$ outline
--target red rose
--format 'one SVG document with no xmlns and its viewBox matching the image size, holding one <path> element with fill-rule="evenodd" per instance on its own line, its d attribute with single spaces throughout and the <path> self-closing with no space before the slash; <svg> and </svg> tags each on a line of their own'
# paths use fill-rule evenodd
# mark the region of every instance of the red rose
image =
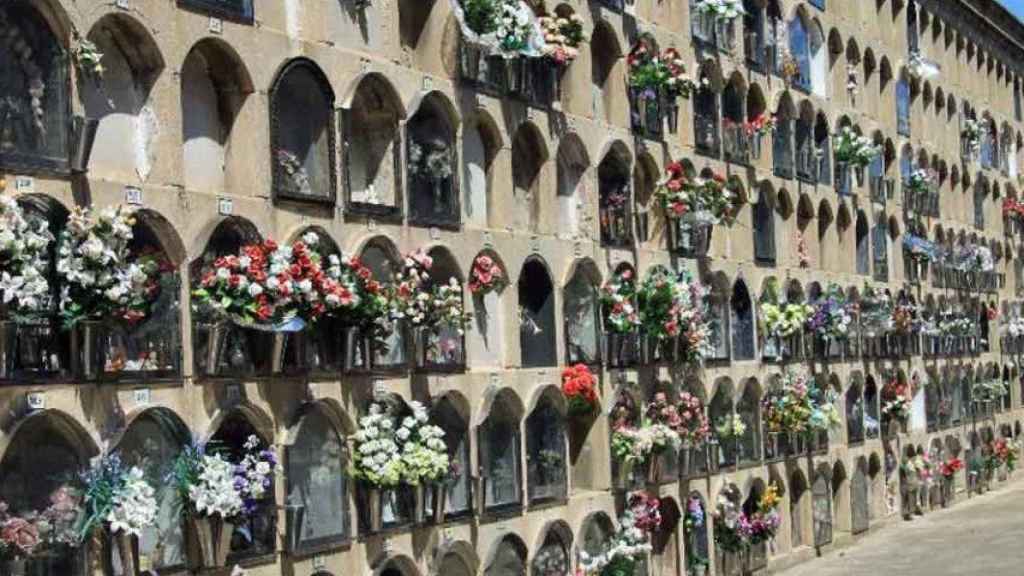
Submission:
<svg viewBox="0 0 1024 576">
<path fill-rule="evenodd" d="M 14 547 L 21 553 L 27 556 L 31 554 L 39 543 L 39 534 L 36 527 L 20 516 L 6 520 L 0 528 L 0 539 L 8 546 Z"/>
</svg>

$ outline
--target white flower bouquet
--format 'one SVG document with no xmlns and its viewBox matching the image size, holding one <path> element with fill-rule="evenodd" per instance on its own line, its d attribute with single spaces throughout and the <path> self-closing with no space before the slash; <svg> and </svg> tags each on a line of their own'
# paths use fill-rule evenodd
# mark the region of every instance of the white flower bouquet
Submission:
<svg viewBox="0 0 1024 576">
<path fill-rule="evenodd" d="M 404 417 L 396 433 L 397 438 L 401 445 L 403 472 L 402 477 L 407 484 L 417 486 L 424 482 L 431 483 L 438 483 L 448 475 L 450 468 L 450 462 L 444 438 L 444 432 L 439 426 L 429 424 L 428 411 L 421 403 L 415 401 L 408 403 L 413 415 Z"/>
<path fill-rule="evenodd" d="M 75 207 L 59 240 L 57 271 L 61 284 L 60 311 L 66 327 L 72 327 L 82 320 L 120 320 L 131 324 L 146 319 L 151 304 L 160 294 L 160 273 L 172 270 L 166 259 L 155 249 L 135 253 L 130 247 L 133 237 L 134 209 L 129 207 L 108 208 L 95 215 L 91 210 Z"/>
<path fill-rule="evenodd" d="M 84 514 L 79 530 L 80 538 L 84 541 L 102 523 L 114 534 L 121 534 L 139 537 L 144 529 L 155 524 L 158 508 L 153 487 L 145 480 L 142 470 L 136 467 L 126 468 L 117 454 L 96 459 L 88 471 L 82 472 Z"/>
<path fill-rule="evenodd" d="M 715 429 L 717 436 L 721 439 L 732 439 L 742 437 L 745 433 L 747 429 L 746 423 L 737 415 L 733 414 L 724 417 L 716 424 Z"/>
<path fill-rule="evenodd" d="M 401 455 L 401 449 L 398 442 L 395 420 L 383 404 L 371 403 L 367 415 L 359 420 L 359 430 L 354 434 L 353 476 L 372 485 L 380 487 L 395 487 L 401 482 L 404 464 Z"/>
<path fill-rule="evenodd" d="M 30 221 L 20 204 L 11 196 L 0 194 L 0 271 L 0 295 L 6 316 L 29 316 L 46 311 L 52 303 L 50 284 L 44 274 L 49 268 L 48 250 L 54 238 L 45 220 Z"/>
<path fill-rule="evenodd" d="M 273 474 L 279 471 L 276 454 L 271 449 L 261 448 L 261 441 L 255 436 L 250 436 L 243 445 L 244 454 L 237 464 L 233 463 L 222 454 L 208 451 L 206 446 L 199 445 L 186 448 L 174 463 L 171 476 L 182 501 L 187 503 L 189 512 L 201 517 L 218 517 L 226 520 L 255 513 L 260 502 L 272 494 Z"/>
<path fill-rule="evenodd" d="M 712 14 L 716 19 L 725 20 L 732 20 L 740 16 L 745 14 L 742 0 L 698 0 L 693 8 L 700 14 Z"/>
<path fill-rule="evenodd" d="M 844 126 L 840 132 L 834 136 L 835 144 L 835 162 L 847 162 L 857 167 L 864 167 L 870 164 L 881 152 L 881 148 L 873 143 L 871 138 L 864 136 L 860 136 L 848 126 Z"/>
</svg>

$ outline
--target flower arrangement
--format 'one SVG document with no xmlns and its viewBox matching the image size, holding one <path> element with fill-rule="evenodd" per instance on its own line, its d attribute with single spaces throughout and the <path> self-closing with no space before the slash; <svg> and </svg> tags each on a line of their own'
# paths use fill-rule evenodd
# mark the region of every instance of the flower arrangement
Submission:
<svg viewBox="0 0 1024 576">
<path fill-rule="evenodd" d="M 49 247 L 54 238 L 45 219 L 32 220 L 26 216 L 22 207 L 14 198 L 2 193 L 4 188 L 0 180 L 0 271 L 0 295 L 2 302 L 0 317 L 32 316 L 47 310 L 52 303 L 51 288 L 44 272 L 49 269 Z"/>
<path fill-rule="evenodd" d="M 786 370 L 775 382 L 762 399 L 761 405 L 766 430 L 770 433 L 802 433 L 807 431 L 811 412 L 810 387 L 805 373 L 791 370 Z"/>
<path fill-rule="evenodd" d="M 1006 438 L 998 438 L 991 443 L 989 448 L 990 454 L 988 464 L 989 469 L 994 469 L 1005 464 L 1007 470 L 1011 472 L 1015 470 L 1018 457 L 1019 446 L 1013 444 Z"/>
<path fill-rule="evenodd" d="M 642 100 L 656 100 L 662 87 L 667 83 L 668 75 L 668 70 L 658 54 L 644 41 L 640 41 L 633 48 L 627 56 L 628 74 L 628 85 L 638 92 Z"/>
<path fill-rule="evenodd" d="M 1002 326 L 1002 332 L 1012 338 L 1016 338 L 1024 336 L 1024 318 L 1020 317 L 1014 317 L 1012 318 L 1008 318 Z"/>
<path fill-rule="evenodd" d="M 785 303 L 779 304 L 771 301 L 761 302 L 761 312 L 766 331 L 771 337 L 786 338 L 800 333 L 803 329 L 814 310 L 810 305 L 795 303 Z"/>
<path fill-rule="evenodd" d="M 160 274 L 171 270 L 169 262 L 154 253 L 133 253 L 129 246 L 133 238 L 134 208 L 122 207 L 106 209 L 94 215 L 91 210 L 77 207 L 73 210 L 60 237 L 56 270 L 61 283 L 60 311 L 65 327 L 69 328 L 86 319 L 100 320 L 114 319 L 130 323 L 141 321 L 147 317 L 150 306 L 160 294 Z"/>
<path fill-rule="evenodd" d="M 846 86 L 847 90 L 850 95 L 856 95 L 859 91 L 858 69 L 856 65 L 851 63 L 847 65 L 847 82 Z"/>
<path fill-rule="evenodd" d="M 710 435 L 710 424 L 702 402 L 699 397 L 688 392 L 684 391 L 680 393 L 676 407 L 679 424 L 675 427 L 683 443 L 692 446 L 701 445 Z"/>
<path fill-rule="evenodd" d="M 797 231 L 795 236 L 796 244 L 796 248 L 799 266 L 802 268 L 806 268 L 810 267 L 810 257 L 805 235 L 802 231 Z"/>
<path fill-rule="evenodd" d="M 402 452 L 402 477 L 404 482 L 413 486 L 418 486 L 423 483 L 437 483 L 448 477 L 451 467 L 447 447 L 444 441 L 444 430 L 430 423 L 426 407 L 416 400 L 409 403 L 412 414 L 403 418 L 396 433 Z"/>
<path fill-rule="evenodd" d="M 475 295 L 485 295 L 493 291 L 498 290 L 504 287 L 506 280 L 505 276 L 498 262 L 492 257 L 486 254 L 480 254 L 474 259 L 471 270 L 468 285 L 470 292 Z"/>
<path fill-rule="evenodd" d="M 394 281 L 390 287 L 389 302 L 391 306 L 390 316 L 392 320 L 407 320 L 415 327 L 434 329 L 447 327 L 463 333 L 465 324 L 472 317 L 464 310 L 462 287 L 453 276 L 447 283 L 433 283 L 430 273 L 433 263 L 432 258 L 420 249 L 407 255 L 404 261 L 403 270 L 397 274 Z"/>
<path fill-rule="evenodd" d="M 775 130 L 777 126 L 777 120 L 774 114 L 770 114 L 766 112 L 762 113 L 750 121 L 744 123 L 744 131 L 749 136 L 757 135 L 764 136 L 772 134 Z"/>
<path fill-rule="evenodd" d="M 76 31 L 74 33 L 75 44 L 72 53 L 73 59 L 76 66 L 84 75 L 94 80 L 101 80 L 105 70 L 102 64 L 102 59 L 104 55 L 98 48 L 95 43 L 84 37 Z"/>
<path fill-rule="evenodd" d="M 716 20 L 725 20 L 730 21 L 746 13 L 744 9 L 742 0 L 698 0 L 694 7 L 697 12 L 701 14 L 708 14 L 713 15 Z"/>
<path fill-rule="evenodd" d="M 952 480 L 956 473 L 964 468 L 964 462 L 959 458 L 953 457 L 939 465 L 939 471 L 942 477 L 948 480 Z"/>
<path fill-rule="evenodd" d="M 324 281 L 324 302 L 327 314 L 340 320 L 345 324 L 350 326 L 371 327 L 376 325 L 387 315 L 389 308 L 389 301 L 385 288 L 374 278 L 371 270 L 357 256 L 330 254 L 327 258 L 327 267 L 323 270 L 330 282 Z M 319 240 L 317 234 L 310 234 L 303 239 L 307 246 L 316 246 Z M 310 255 L 315 258 L 315 252 L 311 250 Z"/>
<path fill-rule="evenodd" d="M 679 162 L 674 162 L 667 167 L 665 177 L 659 184 L 655 192 L 665 210 L 667 216 L 705 225 L 716 225 L 723 221 L 731 221 L 737 208 L 738 197 L 721 174 L 713 174 L 709 177 L 688 178 Z"/>
<path fill-rule="evenodd" d="M 773 540 L 781 523 L 779 508 L 781 500 L 777 486 L 772 482 L 756 503 L 753 511 L 746 512 L 737 504 L 738 495 L 724 491 L 719 495 L 714 516 L 716 545 L 726 552 L 739 553 L 747 550 L 752 546 Z"/>
<path fill-rule="evenodd" d="M 600 405 L 597 387 L 598 382 L 596 377 L 585 364 L 577 364 L 565 368 L 562 372 L 562 390 L 567 400 L 570 413 L 577 415 L 588 415 L 593 413 Z"/>
<path fill-rule="evenodd" d="M 83 489 L 82 501 L 85 513 L 80 528 L 80 536 L 84 541 L 101 524 L 107 525 L 111 533 L 121 533 L 132 536 L 141 536 L 144 529 L 155 524 L 158 511 L 158 506 L 154 489 L 144 478 L 143 471 L 137 467 L 126 468 L 117 454 L 96 459 L 88 470 L 81 474 Z"/>
<path fill-rule="evenodd" d="M 735 414 L 731 414 L 725 416 L 718 421 L 715 426 L 716 435 L 719 439 L 724 440 L 739 438 L 743 436 L 747 430 L 747 426 L 740 416 Z"/>
<path fill-rule="evenodd" d="M 630 464 L 634 464 L 646 461 L 650 456 L 659 454 L 669 448 L 676 450 L 681 446 L 681 439 L 677 429 L 680 424 L 679 416 L 676 407 L 670 403 L 664 393 L 658 393 L 645 408 L 639 426 L 632 425 L 628 419 L 628 408 L 617 406 L 613 413 L 612 454 L 620 461 Z"/>
<path fill-rule="evenodd" d="M 663 268 L 652 268 L 637 291 L 637 300 L 639 308 L 639 319 L 642 331 L 646 334 L 660 340 L 686 336 L 688 349 L 692 349 L 696 357 L 703 357 L 703 350 L 706 346 L 708 331 L 706 319 L 706 307 L 707 289 L 693 278 L 687 270 L 672 275 Z"/>
<path fill-rule="evenodd" d="M 307 172 L 303 161 L 293 152 L 283 149 L 278 149 L 275 155 L 276 161 L 278 165 L 290 182 L 293 191 L 303 195 L 312 195 L 313 193 L 309 176 Z"/>
<path fill-rule="evenodd" d="M 76 492 L 63 485 L 50 495 L 50 506 L 42 511 L 32 511 L 15 514 L 11 512 L 7 503 L 0 501 L 0 561 L 29 559 L 52 550 L 78 546 L 81 542 L 77 526 L 80 521 L 80 500 Z"/>
<path fill-rule="evenodd" d="M 909 334 L 915 331 L 919 331 L 921 327 L 921 323 L 918 319 L 918 307 L 907 298 L 902 295 L 894 307 L 892 315 L 893 330 L 897 333 L 902 334 Z"/>
<path fill-rule="evenodd" d="M 800 77 L 800 65 L 795 56 L 787 49 L 785 49 L 782 54 L 780 67 L 780 73 L 786 83 L 789 84 Z"/>
<path fill-rule="evenodd" d="M 446 446 L 443 440 L 444 432 L 438 427 L 430 424 L 426 408 L 420 402 L 409 402 L 411 413 L 399 421 L 389 406 L 375 402 L 370 404 L 367 415 L 360 419 L 359 428 L 354 437 L 355 443 L 352 472 L 353 476 L 377 487 L 394 487 L 402 483 L 415 486 L 425 483 L 437 483 L 447 477 L 451 468 Z"/>
<path fill-rule="evenodd" d="M 887 382 L 883 387 L 881 392 L 882 406 L 882 415 L 891 420 L 905 422 L 909 417 L 911 409 L 912 399 L 912 390 L 907 382 L 894 377 Z"/>
<path fill-rule="evenodd" d="M 499 0 L 496 31 L 499 48 L 505 52 L 518 53 L 528 49 L 531 39 L 536 30 L 535 16 L 529 6 L 519 0 Z"/>
<path fill-rule="evenodd" d="M 924 263 L 935 261 L 939 255 L 935 244 L 922 237 L 908 233 L 903 236 L 903 243 L 907 254 L 913 259 L 919 262 Z"/>
<path fill-rule="evenodd" d="M 856 306 L 848 302 L 842 290 L 838 285 L 833 284 L 828 287 L 826 292 L 811 305 L 813 311 L 807 320 L 806 326 L 808 330 L 823 338 L 840 340 L 848 338 Z"/>
<path fill-rule="evenodd" d="M 619 334 L 633 333 L 640 324 L 640 317 L 636 307 L 636 286 L 632 270 L 624 269 L 615 273 L 602 288 L 600 298 L 603 309 L 606 331 Z"/>
<path fill-rule="evenodd" d="M 887 334 L 894 328 L 893 316 L 894 304 L 890 293 L 883 290 L 878 290 L 869 284 L 865 284 L 860 305 L 860 324 L 865 336 L 870 338 Z"/>
<path fill-rule="evenodd" d="M 870 137 L 860 136 L 848 126 L 844 126 L 840 132 L 834 136 L 835 144 L 834 156 L 836 162 L 847 162 L 861 168 L 868 166 L 876 156 L 880 154 L 881 148 L 875 145 Z"/>
<path fill-rule="evenodd" d="M 975 381 L 972 386 L 971 395 L 974 402 L 982 403 L 991 402 L 999 402 L 1004 397 L 1009 394 L 1009 387 L 1008 382 L 995 378 Z"/>
<path fill-rule="evenodd" d="M 909 191 L 917 193 L 925 193 L 929 191 L 933 182 L 933 177 L 927 170 L 921 169 L 916 169 L 911 174 L 907 182 Z"/>
<path fill-rule="evenodd" d="M 438 182 L 444 180 L 452 175 L 452 160 L 449 148 L 443 139 L 426 142 L 410 140 L 408 164 L 412 173 L 431 182 Z"/>
<path fill-rule="evenodd" d="M 952 257 L 952 265 L 955 269 L 967 272 L 992 272 L 995 268 L 994 259 L 990 248 L 978 245 L 968 244 L 957 248 Z"/>
<path fill-rule="evenodd" d="M 982 123 L 973 118 L 969 118 L 964 122 L 964 127 L 961 134 L 967 148 L 973 153 L 980 151 L 982 139 L 987 134 L 987 127 Z"/>
<path fill-rule="evenodd" d="M 1007 196 L 1002 203 L 1002 208 L 1004 217 L 1020 220 L 1024 220 L 1024 202 L 1020 202 L 1013 198 Z"/>
<path fill-rule="evenodd" d="M 551 16 L 539 16 L 539 23 L 544 36 L 546 55 L 558 65 L 567 65 L 576 59 L 579 53 L 578 48 L 585 38 L 582 17 L 574 13 L 567 17 Z"/>
<path fill-rule="evenodd" d="M 592 555 L 583 550 L 579 550 L 579 572 L 586 575 L 617 576 L 630 575 L 634 573 L 636 563 L 644 559 L 651 550 L 649 535 L 660 526 L 661 520 L 658 500 L 643 493 L 638 493 L 631 496 L 627 507 L 619 521 L 619 527 L 600 554 Z"/>
<path fill-rule="evenodd" d="M 667 69 L 668 76 L 666 77 L 664 89 L 667 96 L 673 99 L 679 97 L 686 99 L 690 98 L 692 93 L 697 90 L 698 85 L 687 72 L 685 64 L 680 53 L 674 48 L 670 47 L 663 51 L 661 59 Z"/>
<path fill-rule="evenodd" d="M 200 444 L 186 448 L 174 463 L 171 478 L 182 502 L 186 503 L 188 513 L 197 517 L 217 517 L 225 521 L 255 513 L 259 504 L 271 493 L 274 473 L 279 469 L 276 453 L 270 449 L 260 449 L 261 441 L 254 435 L 249 437 L 243 445 L 244 453 L 238 464 L 231 463 L 222 453 L 208 451 L 208 446 Z"/>
<path fill-rule="evenodd" d="M 319 237 L 312 232 L 290 246 L 280 245 L 270 239 L 243 247 L 237 255 L 224 256 L 207 263 L 200 275 L 199 288 L 192 292 L 198 303 L 213 310 L 217 314 L 245 324 L 279 325 L 297 318 L 309 322 L 315 321 L 329 309 L 343 310 L 358 306 L 358 295 L 339 273 L 338 279 L 331 278 L 320 266 L 321 258 L 316 249 Z"/>
</svg>

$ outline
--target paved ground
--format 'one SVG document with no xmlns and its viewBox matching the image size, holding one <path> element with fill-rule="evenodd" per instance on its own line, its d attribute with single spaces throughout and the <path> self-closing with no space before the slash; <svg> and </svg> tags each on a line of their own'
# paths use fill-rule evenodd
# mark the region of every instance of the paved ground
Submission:
<svg viewBox="0 0 1024 576">
<path fill-rule="evenodd" d="M 1024 576 L 1024 481 L 1018 480 L 1012 484 L 960 503 L 949 509 L 933 512 L 909 522 L 895 522 L 865 537 L 849 547 L 782 572 L 779 576 Z"/>
</svg>

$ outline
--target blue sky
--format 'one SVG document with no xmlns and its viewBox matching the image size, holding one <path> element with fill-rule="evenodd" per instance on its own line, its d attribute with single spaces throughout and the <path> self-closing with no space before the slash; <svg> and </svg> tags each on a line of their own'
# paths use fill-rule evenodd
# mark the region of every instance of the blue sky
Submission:
<svg viewBox="0 0 1024 576">
<path fill-rule="evenodd" d="M 1002 5 L 1015 14 L 1018 19 L 1024 21 L 1024 0 L 998 0 Z"/>
</svg>

